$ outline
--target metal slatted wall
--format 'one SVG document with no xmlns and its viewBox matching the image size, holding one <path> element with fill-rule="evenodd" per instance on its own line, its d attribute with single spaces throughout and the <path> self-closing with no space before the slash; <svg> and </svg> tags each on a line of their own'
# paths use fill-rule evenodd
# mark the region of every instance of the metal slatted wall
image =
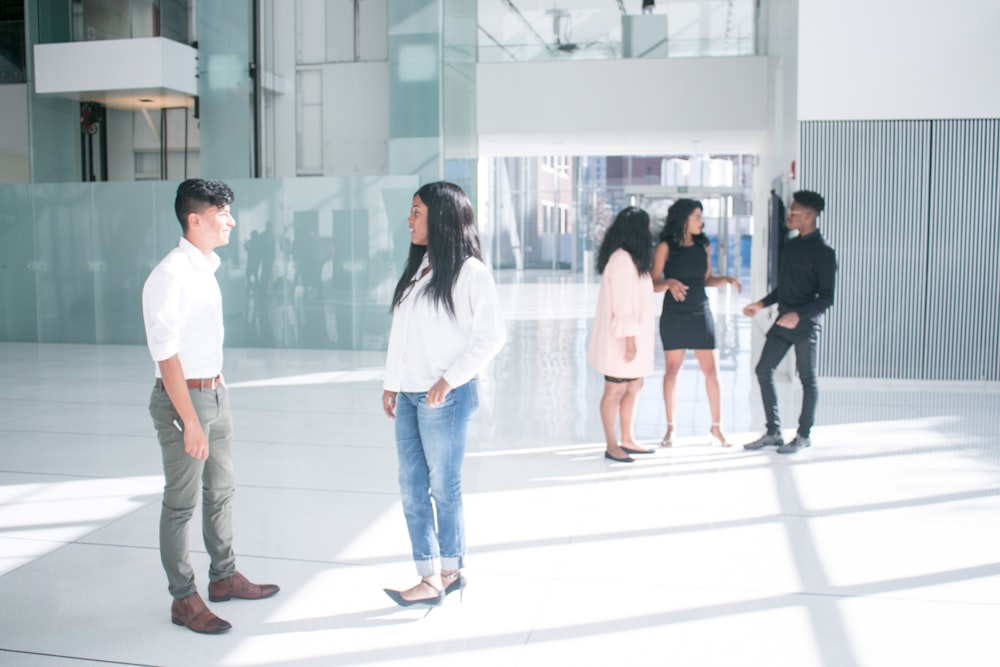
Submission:
<svg viewBox="0 0 1000 667">
<path fill-rule="evenodd" d="M 924 305 L 922 286 L 926 281 L 927 193 L 929 161 L 930 123 L 918 121 L 906 122 L 850 121 L 802 123 L 802 188 L 820 192 L 826 198 L 826 212 L 820 217 L 820 230 L 837 252 L 839 268 L 835 304 L 827 314 L 819 351 L 819 371 L 822 376 L 877 378 L 910 378 L 922 362 L 923 329 L 914 322 Z"/>
<path fill-rule="evenodd" d="M 839 266 L 836 300 L 826 319 L 819 350 L 819 371 L 822 376 L 890 379 L 999 380 L 1000 302 L 1000 147 L 997 120 L 975 121 L 818 121 L 801 123 L 802 188 L 822 192 L 828 204 L 819 224 L 823 234 L 837 250 Z"/>
<path fill-rule="evenodd" d="M 924 378 L 937 380 L 1000 381 L 1000 195 L 1000 120 L 975 120 L 935 121 L 933 126 L 929 238 L 930 248 L 925 330 Z"/>
</svg>

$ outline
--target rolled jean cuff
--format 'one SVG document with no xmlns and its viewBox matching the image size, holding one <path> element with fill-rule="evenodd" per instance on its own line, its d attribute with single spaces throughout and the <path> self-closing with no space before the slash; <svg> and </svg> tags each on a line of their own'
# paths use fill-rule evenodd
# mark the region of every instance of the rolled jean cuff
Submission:
<svg viewBox="0 0 1000 667">
<path fill-rule="evenodd" d="M 418 575 L 422 577 L 429 577 L 439 574 L 441 567 L 441 560 L 438 558 L 430 558 L 432 559 L 416 560 L 415 563 Z"/>
<path fill-rule="evenodd" d="M 456 557 L 442 557 L 441 562 L 441 571 L 446 572 L 454 572 L 462 569 L 463 565 L 463 560 L 461 556 Z"/>
</svg>

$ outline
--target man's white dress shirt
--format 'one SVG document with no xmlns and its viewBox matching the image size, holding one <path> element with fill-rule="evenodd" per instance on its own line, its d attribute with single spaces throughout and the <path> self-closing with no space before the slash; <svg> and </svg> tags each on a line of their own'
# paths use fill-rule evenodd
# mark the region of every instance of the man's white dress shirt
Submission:
<svg viewBox="0 0 1000 667">
<path fill-rule="evenodd" d="M 154 361 L 159 362 L 178 354 L 186 378 L 213 378 L 222 371 L 224 333 L 221 292 L 214 273 L 222 263 L 216 252 L 206 256 L 185 238 L 181 238 L 177 247 L 167 254 L 148 276 L 142 291 L 143 315 L 148 348 Z M 159 364 L 155 363 L 155 375 L 160 378 Z"/>
</svg>

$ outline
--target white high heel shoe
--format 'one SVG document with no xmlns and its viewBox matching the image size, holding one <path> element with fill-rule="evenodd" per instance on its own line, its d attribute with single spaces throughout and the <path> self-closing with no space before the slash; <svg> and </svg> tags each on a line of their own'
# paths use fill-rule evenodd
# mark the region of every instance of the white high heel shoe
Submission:
<svg viewBox="0 0 1000 667">
<path fill-rule="evenodd" d="M 667 424 L 668 436 L 666 433 L 660 443 L 660 447 L 671 447 L 673 443 L 672 439 L 673 433 L 673 426 L 672 422 Z"/>
<path fill-rule="evenodd" d="M 719 436 L 718 436 L 710 430 L 710 436 L 712 444 L 716 444 L 727 448 L 732 447 L 732 443 L 727 441 L 721 430 L 721 422 L 712 423 L 711 429 L 718 429 Z"/>
</svg>

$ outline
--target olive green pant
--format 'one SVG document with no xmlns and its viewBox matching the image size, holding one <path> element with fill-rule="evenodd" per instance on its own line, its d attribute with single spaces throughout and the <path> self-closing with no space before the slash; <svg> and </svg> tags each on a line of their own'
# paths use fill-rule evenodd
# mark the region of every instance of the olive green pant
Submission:
<svg viewBox="0 0 1000 667">
<path fill-rule="evenodd" d="M 232 528 L 231 509 L 235 486 L 231 443 L 232 427 L 228 390 L 223 384 L 214 389 L 189 389 L 190 396 L 209 442 L 208 458 L 204 461 L 193 458 L 184 449 L 183 435 L 174 422 L 180 423 L 177 413 L 165 389 L 153 388 L 149 407 L 161 449 L 165 482 L 159 530 L 161 560 L 167 576 L 169 593 L 176 599 L 183 599 L 197 592 L 193 570 L 190 564 L 188 542 L 188 525 L 197 504 L 200 490 L 202 499 L 204 545 L 210 558 L 209 580 L 214 581 L 235 574 L 235 558 L 232 547 Z"/>
</svg>

